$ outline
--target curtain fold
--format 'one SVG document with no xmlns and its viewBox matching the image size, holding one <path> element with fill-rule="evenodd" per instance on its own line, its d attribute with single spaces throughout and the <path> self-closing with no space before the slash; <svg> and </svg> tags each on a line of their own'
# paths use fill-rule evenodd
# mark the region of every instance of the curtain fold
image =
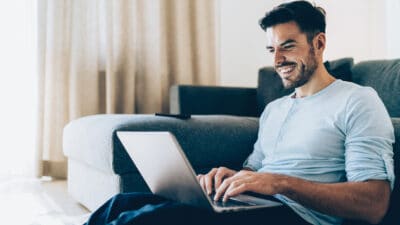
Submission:
<svg viewBox="0 0 400 225">
<path fill-rule="evenodd" d="M 86 115 L 109 113 L 142 113 L 169 112 L 168 99 L 170 86 L 174 84 L 186 84 L 213 85 L 217 84 L 216 47 L 215 11 L 216 4 L 214 0 L 197 1 L 175 0 L 122 0 L 118 1 L 100 0 L 42 0 L 38 2 L 39 18 L 38 47 L 39 53 L 39 108 L 37 148 L 38 176 L 45 175 L 59 177 L 66 177 L 66 160 L 62 152 L 62 128 L 70 121 Z"/>
</svg>

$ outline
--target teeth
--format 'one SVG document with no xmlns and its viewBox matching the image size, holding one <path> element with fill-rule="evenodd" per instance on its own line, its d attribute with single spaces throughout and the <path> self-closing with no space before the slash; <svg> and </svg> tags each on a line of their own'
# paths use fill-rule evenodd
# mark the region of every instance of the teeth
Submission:
<svg viewBox="0 0 400 225">
<path fill-rule="evenodd" d="M 284 67 L 279 70 L 283 73 L 289 73 L 293 71 L 295 67 L 296 66 L 287 66 L 289 67 Z"/>
</svg>

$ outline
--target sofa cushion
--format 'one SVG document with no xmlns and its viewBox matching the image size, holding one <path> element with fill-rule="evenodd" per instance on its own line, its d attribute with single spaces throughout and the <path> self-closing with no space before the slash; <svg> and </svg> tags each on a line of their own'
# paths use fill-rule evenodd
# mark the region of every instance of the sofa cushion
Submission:
<svg viewBox="0 0 400 225">
<path fill-rule="evenodd" d="M 240 169 L 243 162 L 253 149 L 248 147 L 253 145 L 257 139 L 258 125 L 258 118 L 252 117 L 248 117 L 221 115 L 211 115 L 203 116 L 199 115 L 193 116 L 187 120 L 182 120 L 164 117 L 155 117 L 150 115 L 139 120 L 132 121 L 114 130 L 114 134 L 117 131 L 168 131 L 174 134 L 177 140 L 194 169 L 196 172 L 200 168 L 223 166 L 234 169 Z M 113 135 L 114 148 L 113 166 L 115 173 L 120 174 L 132 173 L 138 170 L 131 161 L 126 151 L 117 137 Z"/>
<path fill-rule="evenodd" d="M 367 61 L 361 62 L 355 65 L 352 69 L 352 78 L 354 82 L 364 86 L 369 86 L 375 89 L 385 105 L 391 117 L 400 117 L 400 59 L 396 59 L 394 60 L 381 60 Z"/>
<path fill-rule="evenodd" d="M 353 58 L 344 58 L 340 59 L 331 61 L 326 61 L 324 64 L 326 68 L 329 72 L 331 74 L 336 78 L 339 79 L 346 81 L 352 81 L 352 76 L 351 67 L 352 69 L 354 63 Z"/>
<path fill-rule="evenodd" d="M 259 70 L 258 84 L 257 91 L 257 102 L 258 114 L 260 115 L 268 103 L 276 99 L 289 94 L 295 90 L 293 89 L 285 89 L 279 76 L 275 71 L 273 67 L 264 67 Z M 327 69 L 335 78 L 340 79 L 347 81 L 351 81 L 352 77 L 351 73 L 351 69 L 353 65 L 353 58 L 343 58 L 336 60 L 330 61 L 326 61 L 324 64 Z"/>
<path fill-rule="evenodd" d="M 280 97 L 290 94 L 294 90 L 290 89 L 286 89 L 283 87 L 281 79 L 274 69 L 273 67 L 264 67 L 259 70 L 258 82 L 257 93 L 257 107 L 258 115 L 261 115 L 266 105 L 270 102 Z"/>
<path fill-rule="evenodd" d="M 110 114 L 106 115 L 93 115 L 80 118 L 69 123 L 64 129 L 63 147 L 64 153 L 68 158 L 81 162 L 106 174 L 121 174 L 137 173 L 137 169 L 117 137 L 115 136 L 116 131 L 170 131 L 175 135 L 178 141 L 195 170 L 199 168 L 206 168 L 217 166 L 224 166 L 237 169 L 240 168 L 243 162 L 253 149 L 248 146 L 252 146 L 256 140 L 258 128 L 258 118 L 252 117 L 227 116 L 223 115 L 207 116 L 192 116 L 192 118 L 187 120 L 183 120 L 167 117 L 162 117 L 151 115 Z M 210 156 L 205 161 L 203 156 Z"/>
</svg>

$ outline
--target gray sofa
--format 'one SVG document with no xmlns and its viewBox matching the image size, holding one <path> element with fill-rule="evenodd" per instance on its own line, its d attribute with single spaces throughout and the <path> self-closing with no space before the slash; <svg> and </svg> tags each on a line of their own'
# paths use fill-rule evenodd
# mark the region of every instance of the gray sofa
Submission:
<svg viewBox="0 0 400 225">
<path fill-rule="evenodd" d="M 236 169 L 240 168 L 242 163 L 251 151 L 257 136 L 258 124 L 258 117 L 267 103 L 292 91 L 284 89 L 278 76 L 271 67 L 266 67 L 259 70 L 259 79 L 257 88 L 214 87 L 200 86 L 172 86 L 171 91 L 171 113 L 182 113 L 195 115 L 190 119 L 186 120 L 150 115 L 96 115 L 84 117 L 71 122 L 64 128 L 63 147 L 64 152 L 68 159 L 68 188 L 71 195 L 90 210 L 94 210 L 114 194 L 122 192 L 141 191 L 149 191 L 133 163 L 115 135 L 116 131 L 170 131 L 175 135 L 197 173 L 204 172 L 215 166 L 225 166 Z M 400 159 L 396 152 L 400 151 L 400 60 L 385 60 L 360 62 L 354 65 L 351 57 L 325 63 L 329 71 L 339 79 L 351 81 L 363 85 L 373 87 L 381 97 L 391 117 L 395 129 L 396 141 L 394 145 L 396 177 L 400 177 L 399 167 Z M 399 179 L 397 179 L 391 199 L 390 209 L 382 224 L 393 224 L 393 221 L 400 221 L 396 214 L 400 209 L 400 190 Z"/>
</svg>

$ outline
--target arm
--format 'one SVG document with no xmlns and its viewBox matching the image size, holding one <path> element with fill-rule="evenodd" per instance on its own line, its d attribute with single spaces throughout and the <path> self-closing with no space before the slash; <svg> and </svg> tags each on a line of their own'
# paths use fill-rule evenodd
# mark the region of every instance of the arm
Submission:
<svg viewBox="0 0 400 225">
<path fill-rule="evenodd" d="M 382 220 L 388 208 L 390 196 L 390 189 L 388 181 L 378 180 L 371 180 L 363 182 L 351 182 L 328 184 L 307 182 L 297 179 L 293 179 L 290 184 L 288 181 L 284 187 L 283 194 L 303 205 L 313 208 L 331 215 L 336 215 L 340 217 L 352 219 L 359 219 L 367 221 L 370 223 L 375 224 Z"/>
<path fill-rule="evenodd" d="M 246 191 L 250 191 L 268 195 L 280 194 L 284 195 L 305 206 L 319 211 L 328 214 L 346 218 L 366 220 L 370 223 L 377 223 L 382 219 L 386 212 L 388 207 L 390 196 L 390 189 L 388 181 L 378 180 L 371 180 L 363 182 L 352 182 L 334 183 L 330 184 L 313 182 L 293 177 L 278 174 L 262 173 L 247 171 L 241 171 L 231 177 L 224 180 L 216 194 L 216 199 L 224 194 L 224 201 L 231 197 L 237 195 Z"/>
</svg>

